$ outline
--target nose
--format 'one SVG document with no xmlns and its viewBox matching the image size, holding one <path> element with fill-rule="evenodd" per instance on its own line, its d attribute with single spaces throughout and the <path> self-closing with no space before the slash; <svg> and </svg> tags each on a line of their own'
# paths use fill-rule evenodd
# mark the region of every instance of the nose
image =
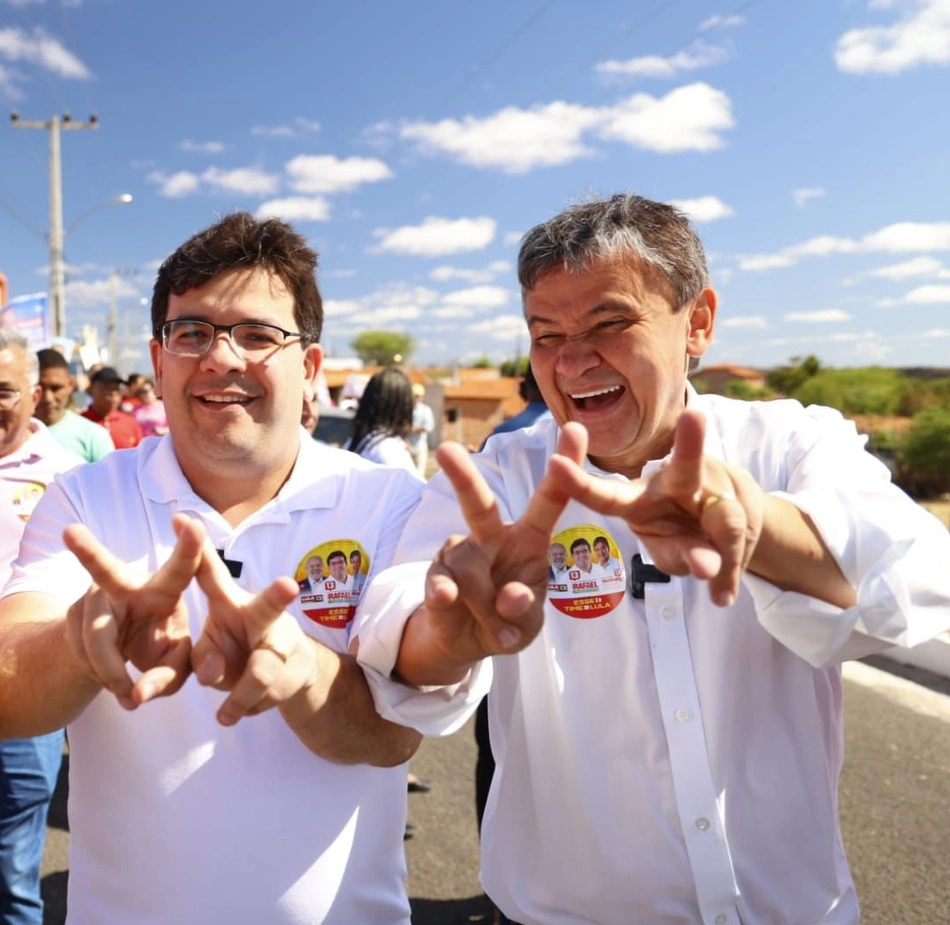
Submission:
<svg viewBox="0 0 950 925">
<path fill-rule="evenodd" d="M 208 350 L 201 356 L 201 363 L 202 367 L 219 371 L 241 370 L 246 366 L 246 361 L 235 345 L 228 331 L 217 331 Z"/>
<path fill-rule="evenodd" d="M 555 368 L 558 376 L 568 381 L 578 378 L 601 362 L 601 358 L 590 342 L 589 338 L 583 335 L 578 337 L 565 339 L 559 350 Z"/>
</svg>

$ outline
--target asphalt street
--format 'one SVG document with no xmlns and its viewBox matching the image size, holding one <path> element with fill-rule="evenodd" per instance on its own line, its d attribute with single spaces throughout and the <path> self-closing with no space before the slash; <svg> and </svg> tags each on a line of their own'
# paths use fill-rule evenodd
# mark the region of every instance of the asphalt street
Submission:
<svg viewBox="0 0 950 925">
<path fill-rule="evenodd" d="M 950 925 L 950 681 L 878 659 L 846 666 L 846 760 L 840 788 L 841 815 L 847 851 L 863 909 L 862 925 Z M 414 771 L 434 785 L 431 793 L 409 795 L 409 819 L 417 828 L 417 836 L 405 844 L 414 925 L 458 925 L 491 921 L 491 911 L 478 883 L 478 850 L 473 793 L 474 743 L 471 725 L 451 738 L 425 741 L 411 764 Z M 43 882 L 47 905 L 46 925 L 64 923 L 68 840 L 63 786 L 51 813 Z"/>
</svg>

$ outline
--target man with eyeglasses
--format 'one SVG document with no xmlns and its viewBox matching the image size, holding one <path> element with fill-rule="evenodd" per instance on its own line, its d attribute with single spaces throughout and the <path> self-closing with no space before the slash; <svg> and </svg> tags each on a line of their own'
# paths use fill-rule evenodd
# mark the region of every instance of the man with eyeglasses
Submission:
<svg viewBox="0 0 950 925">
<path fill-rule="evenodd" d="M 81 459 L 60 446 L 43 423 L 33 417 L 40 394 L 38 360 L 26 336 L 9 329 L 0 329 L 0 588 L 8 580 L 23 532 L 38 502 L 56 475 L 82 463 Z M 0 741 L 0 922 L 16 925 L 43 925 L 43 904 L 40 888 L 40 872 L 45 840 L 47 815 L 59 773 L 63 742 L 63 729 L 50 727 L 42 730 L 45 734 Z M 15 665 L 0 648 L 0 675 Z"/>
<path fill-rule="evenodd" d="M 165 403 L 170 433 L 86 468 L 52 487 L 28 529 L 14 576 L 0 605 L 0 653 L 15 672 L 0 667 L 0 736 L 29 734 L 68 724 L 70 743 L 70 918 L 105 925 L 144 921 L 409 925 L 402 841 L 406 814 L 406 762 L 418 746 L 419 734 L 377 716 L 362 672 L 349 652 L 352 612 L 343 607 L 330 621 L 301 603 L 298 584 L 317 545 L 355 542 L 367 552 L 371 573 L 389 564 L 404 521 L 418 500 L 419 484 L 412 474 L 376 466 L 312 440 L 299 423 L 302 397 L 313 394 L 321 364 L 322 304 L 315 277 L 316 255 L 289 225 L 239 212 L 196 234 L 162 264 L 153 290 L 151 354 L 157 391 Z"/>
</svg>

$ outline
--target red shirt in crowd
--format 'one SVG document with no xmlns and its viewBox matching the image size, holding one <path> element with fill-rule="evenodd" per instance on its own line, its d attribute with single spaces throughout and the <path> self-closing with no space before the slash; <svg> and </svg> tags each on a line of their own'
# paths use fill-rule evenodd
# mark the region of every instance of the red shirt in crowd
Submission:
<svg viewBox="0 0 950 925">
<path fill-rule="evenodd" d="M 131 448 L 137 446 L 143 438 L 143 433 L 141 427 L 132 415 L 117 410 L 113 411 L 103 420 L 91 407 L 81 413 L 84 417 L 106 428 L 110 435 L 116 449 Z"/>
</svg>

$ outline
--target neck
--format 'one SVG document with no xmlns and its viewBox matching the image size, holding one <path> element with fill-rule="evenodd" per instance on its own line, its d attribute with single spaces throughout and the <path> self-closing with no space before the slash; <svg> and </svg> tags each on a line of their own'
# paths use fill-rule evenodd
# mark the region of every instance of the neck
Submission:
<svg viewBox="0 0 950 925">
<path fill-rule="evenodd" d="M 296 460 L 296 455 L 286 465 L 261 473 L 249 474 L 243 466 L 241 471 L 228 472 L 229 468 L 238 469 L 237 465 L 229 467 L 226 462 L 215 461 L 214 467 L 210 469 L 185 464 L 179 459 L 182 470 L 196 494 L 222 515 L 231 527 L 235 527 L 264 506 L 277 495 L 291 474 Z"/>
</svg>

